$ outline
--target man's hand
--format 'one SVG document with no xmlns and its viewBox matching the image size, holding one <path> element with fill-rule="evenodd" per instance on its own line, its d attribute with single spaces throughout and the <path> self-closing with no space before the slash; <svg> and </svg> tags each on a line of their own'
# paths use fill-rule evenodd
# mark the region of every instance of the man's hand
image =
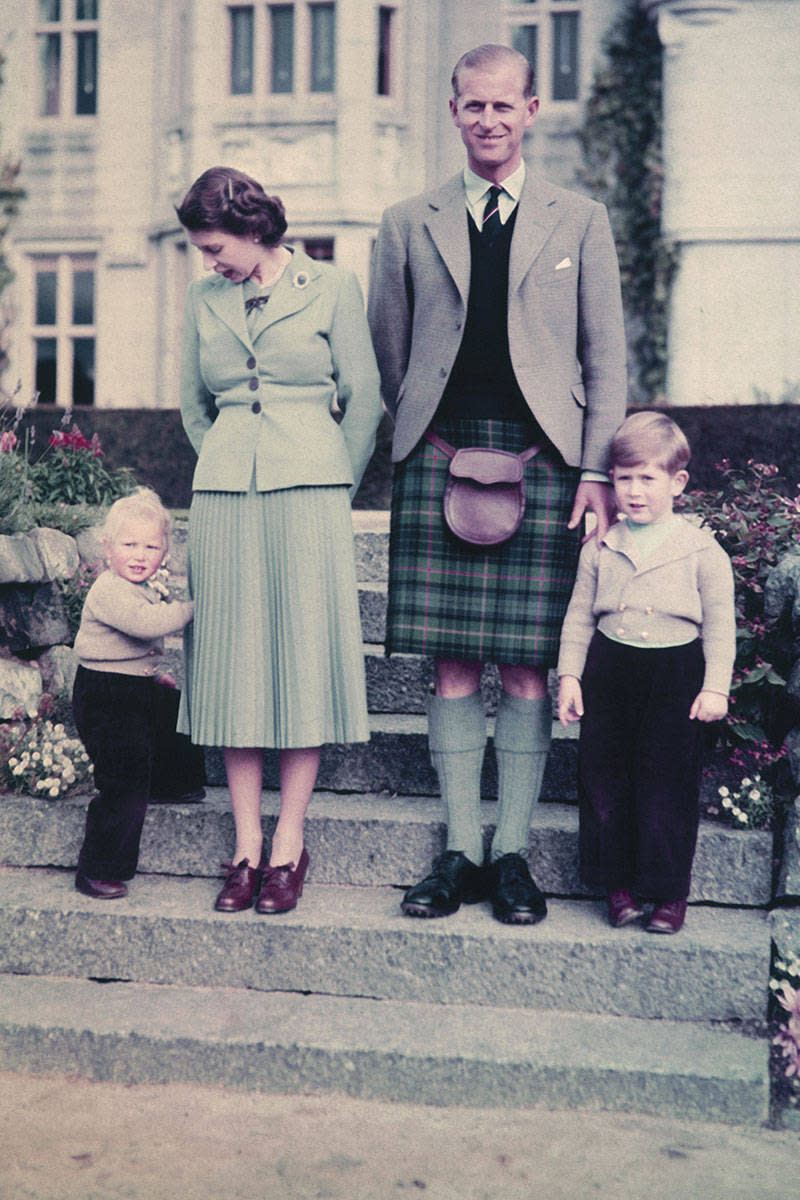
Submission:
<svg viewBox="0 0 800 1200">
<path fill-rule="evenodd" d="M 728 700 L 726 696 L 710 691 L 702 690 L 695 699 L 690 710 L 690 719 L 695 719 L 705 722 L 713 722 L 724 718 L 728 710 Z"/>
<path fill-rule="evenodd" d="M 576 528 L 588 509 L 596 515 L 596 528 L 583 537 L 584 543 L 595 535 L 599 544 L 611 525 L 615 523 L 618 515 L 616 502 L 612 485 L 595 480 L 582 480 L 578 485 L 571 515 L 568 524 L 569 529 Z"/>
<path fill-rule="evenodd" d="M 577 721 L 582 717 L 584 712 L 580 680 L 573 676 L 565 675 L 559 678 L 558 714 L 561 724 L 566 727 L 569 723 Z"/>
</svg>

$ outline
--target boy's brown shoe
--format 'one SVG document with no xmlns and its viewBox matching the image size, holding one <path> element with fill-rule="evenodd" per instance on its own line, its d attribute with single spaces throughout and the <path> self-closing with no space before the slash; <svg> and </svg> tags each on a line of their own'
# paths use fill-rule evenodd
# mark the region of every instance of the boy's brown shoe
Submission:
<svg viewBox="0 0 800 1200">
<path fill-rule="evenodd" d="M 674 934 L 680 931 L 684 924 L 687 907 L 687 901 L 683 899 L 664 903 L 656 906 L 646 927 L 647 932 L 666 934 Z"/>
<path fill-rule="evenodd" d="M 621 889 L 610 894 L 608 898 L 608 918 L 611 925 L 616 928 L 620 928 L 632 923 L 643 916 L 643 910 L 634 898 L 630 890 L 626 889 Z"/>
</svg>

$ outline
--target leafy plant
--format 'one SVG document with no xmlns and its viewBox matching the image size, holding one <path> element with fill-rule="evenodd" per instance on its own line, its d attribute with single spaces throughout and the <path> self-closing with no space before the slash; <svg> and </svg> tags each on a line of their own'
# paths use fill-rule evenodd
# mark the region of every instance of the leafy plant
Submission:
<svg viewBox="0 0 800 1200">
<path fill-rule="evenodd" d="M 782 958 L 777 958 L 773 964 L 770 986 L 774 999 L 783 1011 L 780 1015 L 782 1022 L 773 1039 L 773 1045 L 784 1059 L 783 1068 L 786 1094 L 789 1104 L 796 1105 L 800 1102 L 800 956 L 789 954 Z"/>
<path fill-rule="evenodd" d="M 702 519 L 730 556 L 734 572 L 737 634 L 737 647 L 732 686 L 730 710 L 724 726 L 725 742 L 731 747 L 730 762 L 746 776 L 761 773 L 767 786 L 779 793 L 781 789 L 776 766 L 786 753 L 781 743 L 789 728 L 797 722 L 797 709 L 787 690 L 787 680 L 797 655 L 789 613 L 783 613 L 773 621 L 764 612 L 764 591 L 767 578 L 778 561 L 797 548 L 800 531 L 800 498 L 785 496 L 776 466 L 750 461 L 744 471 L 732 467 L 727 459 L 716 465 L 722 478 L 719 490 L 691 493 L 683 499 L 683 511 Z"/>
<path fill-rule="evenodd" d="M 133 490 L 136 482 L 128 468 L 108 469 L 102 461 L 103 451 L 97 434 L 88 440 L 75 424 L 71 431 L 57 430 L 50 435 L 48 451 L 30 466 L 30 495 L 34 503 L 106 505 Z"/>
<path fill-rule="evenodd" d="M 769 824 L 777 800 L 772 786 L 757 773 L 752 780 L 748 777 L 742 777 L 738 787 L 732 793 L 728 787 L 723 785 L 718 788 L 721 809 L 736 827 L 745 828 L 761 828 Z"/>
<path fill-rule="evenodd" d="M 584 161 L 581 177 L 591 193 L 606 202 L 617 242 L 626 324 L 631 337 L 639 384 L 646 399 L 653 399 L 663 392 L 666 372 L 668 300 L 676 259 L 674 250 L 661 233 L 661 207 L 664 176 L 662 158 L 662 49 L 656 29 L 636 0 L 632 0 L 603 40 L 606 63 L 596 74 L 587 103 L 584 124 L 578 134 Z"/>
</svg>

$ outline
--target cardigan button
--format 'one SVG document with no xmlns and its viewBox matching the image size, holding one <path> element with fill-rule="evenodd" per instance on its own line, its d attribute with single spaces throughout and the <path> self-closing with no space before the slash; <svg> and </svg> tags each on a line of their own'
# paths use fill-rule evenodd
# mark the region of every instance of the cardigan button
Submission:
<svg viewBox="0 0 800 1200">
<path fill-rule="evenodd" d="M 253 391 L 257 390 L 259 386 L 259 381 L 257 377 L 252 377 L 249 381 L 248 385 L 250 390 Z"/>
<path fill-rule="evenodd" d="M 255 414 L 261 413 L 262 408 L 260 401 L 255 401 L 251 406 L 251 411 Z"/>
<path fill-rule="evenodd" d="M 247 369 L 253 370 L 256 366 L 256 361 L 255 357 L 251 356 L 247 360 L 246 365 Z"/>
</svg>

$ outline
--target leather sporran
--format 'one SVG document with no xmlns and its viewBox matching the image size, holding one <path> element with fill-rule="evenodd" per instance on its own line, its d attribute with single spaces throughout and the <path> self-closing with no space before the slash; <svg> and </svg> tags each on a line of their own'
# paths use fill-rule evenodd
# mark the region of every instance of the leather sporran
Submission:
<svg viewBox="0 0 800 1200">
<path fill-rule="evenodd" d="M 471 545 L 486 547 L 501 545 L 516 533 L 523 520 L 526 502 L 524 465 L 538 453 L 539 446 L 531 446 L 520 454 L 488 448 L 472 447 L 456 449 L 429 429 L 425 435 L 427 440 L 450 458 L 449 473 L 443 500 L 443 515 L 447 526 L 456 537 Z"/>
</svg>

